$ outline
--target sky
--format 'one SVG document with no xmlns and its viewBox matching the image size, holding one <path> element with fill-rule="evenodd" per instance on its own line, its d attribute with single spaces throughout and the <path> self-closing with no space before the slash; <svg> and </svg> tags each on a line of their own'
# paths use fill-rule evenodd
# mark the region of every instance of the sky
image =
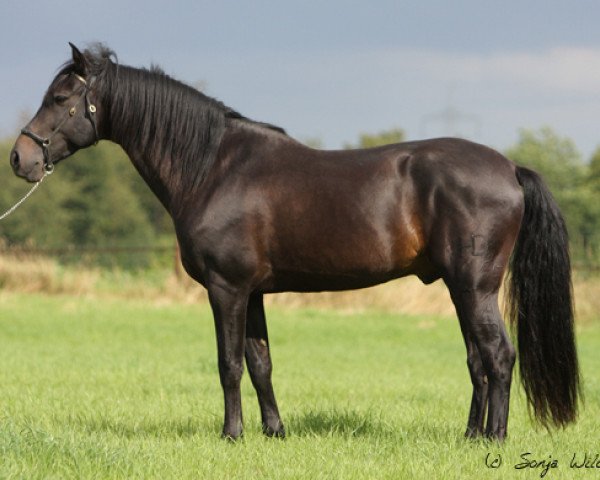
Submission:
<svg viewBox="0 0 600 480">
<path fill-rule="evenodd" d="M 600 143 L 600 3 L 596 0 L 512 0 L 496 1 L 480 0 L 362 1 L 320 0 L 294 1 L 256 0 L 251 2 L 203 0 L 140 1 L 110 0 L 87 2 L 80 0 L 26 1 L 3 0 L 0 9 L 0 138 L 14 135 L 27 114 L 35 113 L 47 86 L 61 64 L 70 58 L 69 40 L 82 48 L 91 42 L 102 41 L 116 52 L 120 63 L 136 66 L 160 65 L 170 75 L 189 84 L 202 86 L 205 92 L 251 118 L 279 125 L 300 141 L 319 139 L 327 149 L 356 141 L 360 133 L 403 128 L 409 140 L 455 134 L 503 150 L 517 142 L 520 128 L 538 129 L 545 125 L 572 139 L 586 160 Z"/>
</svg>

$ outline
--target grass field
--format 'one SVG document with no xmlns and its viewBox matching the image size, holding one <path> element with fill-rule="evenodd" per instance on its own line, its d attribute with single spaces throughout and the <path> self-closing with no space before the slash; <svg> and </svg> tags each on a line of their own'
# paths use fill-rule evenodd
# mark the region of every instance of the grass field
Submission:
<svg viewBox="0 0 600 480">
<path fill-rule="evenodd" d="M 354 313 L 272 307 L 268 309 L 276 393 L 289 436 L 285 441 L 264 438 L 261 433 L 257 400 L 246 374 L 242 386 L 246 430 L 244 440 L 233 444 L 221 440 L 222 399 L 216 366 L 216 348 L 210 311 L 205 306 L 168 304 L 140 300 L 79 298 L 71 296 L 0 293 L 0 478 L 47 479 L 80 478 L 150 478 L 163 479 L 292 478 L 389 479 L 541 478 L 543 467 L 514 469 L 528 451 L 528 460 L 558 460 L 558 467 L 549 470 L 543 478 L 597 478 L 600 468 L 574 469 L 568 465 L 575 453 L 578 460 L 600 453 L 598 429 L 600 414 L 600 322 L 588 321 L 579 328 L 578 337 L 587 400 L 578 424 L 551 435 L 531 425 L 520 388 L 513 388 L 508 440 L 503 446 L 462 440 L 471 395 L 464 350 L 456 319 L 444 316 L 404 316 L 374 311 Z M 485 465 L 501 455 L 503 464 L 496 470 Z"/>
</svg>

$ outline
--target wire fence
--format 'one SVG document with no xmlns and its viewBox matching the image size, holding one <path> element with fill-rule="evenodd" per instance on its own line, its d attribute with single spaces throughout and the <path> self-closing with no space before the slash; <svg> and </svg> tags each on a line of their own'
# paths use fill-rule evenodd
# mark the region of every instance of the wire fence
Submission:
<svg viewBox="0 0 600 480">
<path fill-rule="evenodd" d="M 128 253 L 132 254 L 151 253 L 177 252 L 178 248 L 176 244 L 170 245 L 160 245 L 144 246 L 140 245 L 136 246 L 75 246 L 53 247 L 43 247 L 13 246 L 0 248 L 0 254 L 42 256 L 52 256 L 56 257 L 75 256 L 85 254 L 111 254 Z"/>
<path fill-rule="evenodd" d="M 127 245 L 85 246 L 77 245 L 53 247 L 23 246 L 0 246 L 0 255 L 42 257 L 54 258 L 60 261 L 72 261 L 78 259 L 88 259 L 84 263 L 93 263 L 94 258 L 113 256 L 160 256 L 171 259 L 175 273 L 179 275 L 182 270 L 178 243 L 169 244 L 147 245 Z M 585 273 L 600 274 L 600 263 L 575 261 L 572 265 L 574 271 Z"/>
<path fill-rule="evenodd" d="M 175 242 L 171 244 L 139 245 L 108 245 L 84 246 L 78 245 L 41 247 L 28 245 L 0 246 L 0 255 L 16 258 L 42 258 L 55 260 L 60 263 L 96 267 L 118 268 L 140 270 L 158 266 L 169 268 L 179 277 L 183 272 L 178 244 Z"/>
</svg>

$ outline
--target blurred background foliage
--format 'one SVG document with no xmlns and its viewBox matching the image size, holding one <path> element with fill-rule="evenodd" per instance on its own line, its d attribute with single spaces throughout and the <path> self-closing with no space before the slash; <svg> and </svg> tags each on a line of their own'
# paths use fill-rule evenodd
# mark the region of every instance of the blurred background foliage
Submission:
<svg viewBox="0 0 600 480">
<path fill-rule="evenodd" d="M 58 166 L 55 174 L 15 213 L 0 223 L 0 246 L 6 249 L 42 250 L 57 256 L 65 263 L 83 262 L 103 267 L 117 267 L 125 269 L 143 269 L 158 265 L 172 265 L 177 246 L 169 216 L 135 170 L 120 147 L 108 142 L 102 142 L 96 147 L 81 151 Z M 571 238 L 573 259 L 577 265 L 597 267 L 600 263 L 600 146 L 589 160 L 582 157 L 573 141 L 544 126 L 538 130 L 522 129 L 516 143 L 503 153 L 518 164 L 529 167 L 541 173 L 555 196 L 566 218 Z M 24 195 L 29 186 L 13 175 L 7 163 L 14 139 L 0 140 L 0 159 L 4 159 L 2 186 L 0 190 L 0 210 L 4 211 Z M 361 134 L 355 143 L 347 143 L 344 148 L 366 148 L 405 140 L 404 131 L 398 127 L 381 132 Z M 315 147 L 322 147 L 320 139 L 311 139 L 306 142 Z"/>
<path fill-rule="evenodd" d="M 0 235 L 5 247 L 47 250 L 55 253 L 69 261 L 95 263 L 101 266 L 117 266 L 129 269 L 145 268 L 156 262 L 161 262 L 165 246 L 174 244 L 173 228 L 169 216 L 137 173 L 120 147 L 108 142 L 102 142 L 96 147 L 81 151 L 57 166 L 56 171 L 16 213 L 5 219 L 0 225 Z M 9 168 L 3 168 L 6 174 L 2 180 L 3 187 L 0 191 L 0 205 L 4 210 L 16 202 L 29 188 L 22 179 L 15 178 Z M 0 158 L 7 159 L 12 146 L 12 139 L 0 143 Z"/>
</svg>

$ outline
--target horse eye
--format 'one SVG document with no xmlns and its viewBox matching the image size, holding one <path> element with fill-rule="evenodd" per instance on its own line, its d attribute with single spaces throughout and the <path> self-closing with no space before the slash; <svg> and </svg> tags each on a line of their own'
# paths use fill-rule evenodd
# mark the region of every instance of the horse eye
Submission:
<svg viewBox="0 0 600 480">
<path fill-rule="evenodd" d="M 59 104 L 57 105 L 62 105 L 68 98 L 67 96 L 61 95 L 56 95 L 54 98 L 55 103 Z"/>
</svg>

